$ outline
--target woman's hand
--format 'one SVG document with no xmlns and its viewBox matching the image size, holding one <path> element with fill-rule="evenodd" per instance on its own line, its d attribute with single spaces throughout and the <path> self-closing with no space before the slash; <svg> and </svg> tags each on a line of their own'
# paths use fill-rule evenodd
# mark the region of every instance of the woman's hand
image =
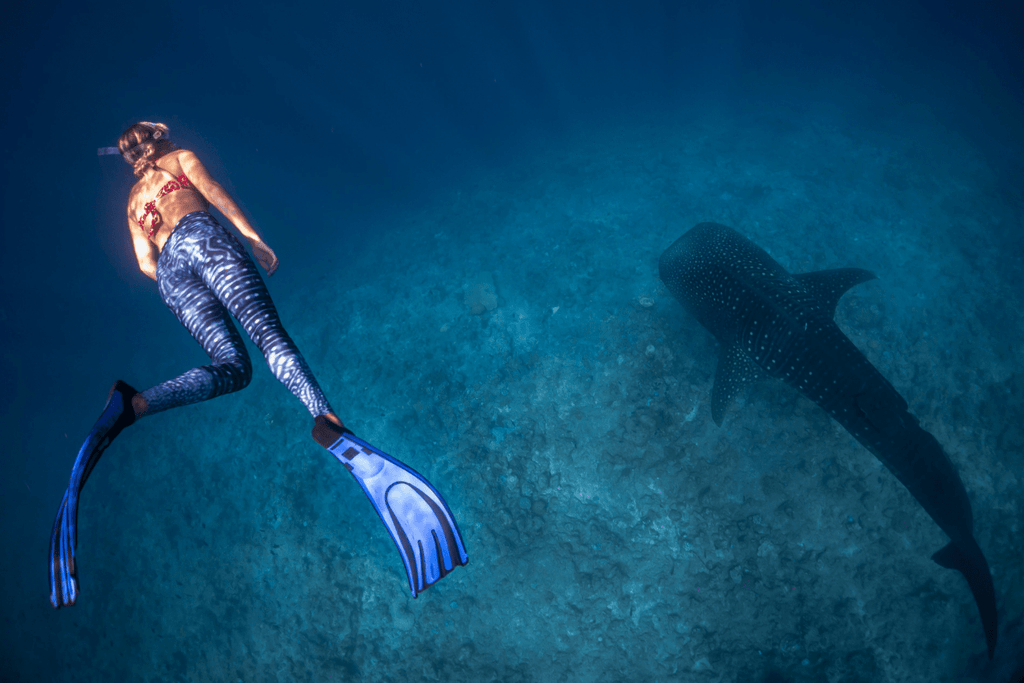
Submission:
<svg viewBox="0 0 1024 683">
<path fill-rule="evenodd" d="M 252 240 L 251 246 L 258 262 L 267 272 L 268 276 L 272 276 L 277 269 L 279 264 L 279 260 L 273 250 L 263 242 L 259 240 Z"/>
</svg>

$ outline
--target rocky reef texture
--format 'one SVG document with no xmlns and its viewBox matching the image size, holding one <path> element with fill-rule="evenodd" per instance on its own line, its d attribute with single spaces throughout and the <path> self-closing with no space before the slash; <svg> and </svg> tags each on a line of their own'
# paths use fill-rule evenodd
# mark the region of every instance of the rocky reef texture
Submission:
<svg viewBox="0 0 1024 683">
<path fill-rule="evenodd" d="M 779 383 L 761 383 L 737 399 L 720 429 L 711 422 L 709 396 L 716 359 L 715 341 L 659 285 L 656 261 L 667 245 L 698 221 L 717 221 L 737 228 L 794 272 L 849 266 L 872 269 L 880 278 L 852 290 L 840 303 L 837 322 L 903 395 L 956 463 L 973 502 L 977 537 L 993 568 L 1004 622 L 1024 611 L 1020 554 L 1024 386 L 1019 258 L 1006 251 L 1021 226 L 1020 188 L 1007 188 L 967 145 L 925 119 L 890 122 L 884 131 L 810 103 L 801 112 L 756 106 L 745 112 L 677 111 L 662 118 L 630 119 L 523 150 L 518 161 L 481 170 L 430 205 L 396 212 L 365 228 L 377 235 L 344 272 L 310 272 L 307 283 L 273 291 L 287 324 L 346 425 L 425 474 L 446 496 L 465 536 L 471 562 L 413 601 L 396 551 L 357 485 L 307 434 L 312 420 L 261 366 L 247 391 L 143 422 L 118 441 L 84 499 L 79 533 L 83 600 L 65 615 L 57 653 L 85 680 L 322 681 L 780 681 L 850 683 L 952 681 L 980 669 L 985 648 L 973 601 L 962 578 L 928 559 L 946 542 L 942 533 L 882 465 L 822 411 Z M 132 628 L 107 632 L 113 615 Z"/>
</svg>

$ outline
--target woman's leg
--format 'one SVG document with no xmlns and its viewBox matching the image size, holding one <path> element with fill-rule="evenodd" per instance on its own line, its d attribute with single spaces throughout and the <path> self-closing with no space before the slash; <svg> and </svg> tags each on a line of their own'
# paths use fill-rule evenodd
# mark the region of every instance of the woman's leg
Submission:
<svg viewBox="0 0 1024 683">
<path fill-rule="evenodd" d="M 175 229 L 158 261 L 157 278 L 162 299 L 208 354 L 212 362 L 140 393 L 120 381 L 114 385 L 103 413 L 84 443 L 73 466 L 70 483 L 58 511 L 50 539 L 50 599 L 55 608 L 75 603 L 78 593 L 75 558 L 78 502 L 81 490 L 102 452 L 124 427 L 131 425 L 139 416 L 206 400 L 244 388 L 251 381 L 252 367 L 243 340 L 230 319 L 229 310 L 236 316 L 261 350 L 275 375 L 305 404 L 315 418 L 321 415 L 341 427 L 302 357 L 282 327 L 263 281 L 242 246 L 206 213 L 189 214 Z"/>
<path fill-rule="evenodd" d="M 70 482 L 58 511 L 51 536 L 50 553 L 50 600 L 55 607 L 74 604 L 78 595 L 75 555 L 77 540 L 77 517 L 79 497 L 89 475 L 106 448 L 119 433 L 142 415 L 200 401 L 243 388 L 251 379 L 251 364 L 240 335 L 230 320 L 229 313 L 185 260 L 168 253 L 158 264 L 158 281 L 162 298 L 209 355 L 213 363 L 193 370 L 139 394 L 129 386 L 119 381 L 114 385 L 102 414 L 81 448 L 72 469 Z"/>
<path fill-rule="evenodd" d="M 165 301 L 181 322 L 209 355 L 212 364 L 195 368 L 177 377 L 144 391 L 132 400 L 137 415 L 149 414 L 206 400 L 242 389 L 249 384 L 252 374 L 251 362 L 241 337 L 231 320 L 228 313 L 216 296 L 197 277 L 190 281 L 179 281 L 171 296 L 165 296 Z"/>
<path fill-rule="evenodd" d="M 256 267 L 238 240 L 219 225 L 207 232 L 200 247 L 205 254 L 198 269 L 205 285 L 238 320 L 249 336 L 262 352 L 272 372 L 306 407 L 314 417 L 322 415 L 337 419 L 302 355 L 283 327 L 269 293 Z"/>
</svg>

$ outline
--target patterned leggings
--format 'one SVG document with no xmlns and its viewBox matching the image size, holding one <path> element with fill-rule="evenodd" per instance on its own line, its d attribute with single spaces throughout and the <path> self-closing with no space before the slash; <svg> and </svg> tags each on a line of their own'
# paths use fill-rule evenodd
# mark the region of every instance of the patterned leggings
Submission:
<svg viewBox="0 0 1024 683">
<path fill-rule="evenodd" d="M 142 392 L 148 405 L 147 414 L 206 400 L 244 388 L 251 381 L 252 365 L 242 338 L 230 319 L 229 312 L 237 318 L 249 336 L 262 352 L 272 372 L 306 407 L 314 417 L 333 412 L 299 351 L 284 329 L 262 278 L 240 242 L 207 212 L 192 212 L 180 220 L 162 250 L 157 263 L 157 282 L 161 297 L 178 319 L 201 345 L 213 362 Z"/>
</svg>

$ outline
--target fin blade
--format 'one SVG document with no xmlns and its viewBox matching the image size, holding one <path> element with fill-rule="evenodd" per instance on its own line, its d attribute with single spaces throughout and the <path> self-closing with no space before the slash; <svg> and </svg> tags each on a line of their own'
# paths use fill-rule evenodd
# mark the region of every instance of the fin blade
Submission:
<svg viewBox="0 0 1024 683">
<path fill-rule="evenodd" d="M 77 520 L 79 496 L 91 473 L 106 449 L 122 430 L 135 422 L 135 415 L 132 405 L 132 399 L 138 392 L 122 380 L 117 380 L 111 388 L 103 411 L 78 452 L 67 488 L 58 511 L 52 531 L 50 547 L 50 602 L 56 608 L 74 604 L 78 595 L 77 569 L 75 559 L 75 552 L 77 545 Z"/>
<path fill-rule="evenodd" d="M 320 415 L 314 428 L 314 437 L 342 462 L 357 480 L 374 507 L 401 555 L 413 597 L 445 576 L 456 567 L 468 564 L 468 555 L 454 517 L 440 493 L 423 477 L 406 465 L 347 431 L 343 432 Z"/>
<path fill-rule="evenodd" d="M 454 521 L 439 495 L 425 480 L 415 483 L 400 481 L 390 486 L 385 498 L 388 511 L 394 525 L 396 534 L 403 542 L 397 544 L 407 566 L 411 590 L 414 596 L 447 575 L 455 566 L 465 564 L 468 559 L 457 533 Z M 445 539 L 445 543 L 440 542 L 441 537 Z"/>
<path fill-rule="evenodd" d="M 50 585 L 50 600 L 53 607 L 58 609 L 65 604 L 71 604 L 68 600 L 67 589 L 68 582 L 65 571 L 65 560 L 64 547 L 66 535 L 65 520 L 68 494 L 66 490 L 55 519 L 50 541 L 50 565 L 49 569 Z"/>
</svg>

